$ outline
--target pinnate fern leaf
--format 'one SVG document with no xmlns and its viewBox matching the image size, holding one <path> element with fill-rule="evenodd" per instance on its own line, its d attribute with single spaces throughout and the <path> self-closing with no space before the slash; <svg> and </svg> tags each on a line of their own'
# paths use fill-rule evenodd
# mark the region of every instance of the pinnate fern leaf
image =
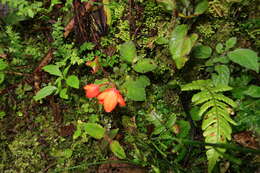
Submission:
<svg viewBox="0 0 260 173">
<path fill-rule="evenodd" d="M 210 143 L 225 143 L 229 140 L 231 140 L 232 129 L 230 124 L 237 125 L 230 117 L 229 113 L 228 108 L 237 106 L 235 102 L 231 99 L 224 95 L 223 96 L 223 92 L 232 90 L 230 86 L 222 85 L 215 86 L 211 80 L 198 80 L 182 86 L 182 91 L 201 90 L 192 96 L 192 101 L 194 105 L 201 105 L 199 112 L 199 116 L 203 116 L 203 120 L 202 125 L 203 135 L 205 138 L 205 142 Z M 206 149 L 207 149 L 206 153 L 208 161 L 208 172 L 212 172 L 215 165 L 219 159 L 222 155 L 220 154 L 225 152 L 225 149 L 215 148 L 211 146 L 207 146 Z"/>
</svg>

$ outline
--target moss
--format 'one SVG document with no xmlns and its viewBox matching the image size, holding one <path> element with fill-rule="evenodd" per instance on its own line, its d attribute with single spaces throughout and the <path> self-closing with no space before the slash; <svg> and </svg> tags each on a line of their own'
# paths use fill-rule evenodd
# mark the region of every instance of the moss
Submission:
<svg viewBox="0 0 260 173">
<path fill-rule="evenodd" d="M 41 157 L 40 152 L 41 154 L 41 149 L 40 144 L 37 140 L 37 136 L 33 134 L 29 131 L 25 131 L 27 132 L 20 134 L 17 136 L 15 138 L 8 146 L 12 154 L 13 164 L 12 168 L 6 169 L 9 170 L 16 170 L 19 172 L 37 172 L 43 168 L 46 163 Z"/>
<path fill-rule="evenodd" d="M 222 1 L 224 0 L 214 0 L 210 2 L 209 3 L 209 8 L 208 12 L 214 17 L 227 17 L 229 14 L 229 3 L 225 2 Z"/>
<path fill-rule="evenodd" d="M 209 23 L 205 23 L 207 24 L 202 24 L 197 26 L 196 29 L 198 30 L 199 34 L 206 38 L 210 38 L 214 33 L 215 35 L 215 32 L 211 24 Z"/>
</svg>

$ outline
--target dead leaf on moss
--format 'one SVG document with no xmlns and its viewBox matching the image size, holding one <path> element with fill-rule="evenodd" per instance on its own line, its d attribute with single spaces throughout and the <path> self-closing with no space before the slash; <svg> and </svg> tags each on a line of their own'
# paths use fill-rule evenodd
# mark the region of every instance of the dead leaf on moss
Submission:
<svg viewBox="0 0 260 173">
<path fill-rule="evenodd" d="M 258 149 L 258 147 L 256 139 L 253 135 L 252 132 L 248 131 L 243 131 L 245 132 L 241 132 L 233 135 L 234 141 L 245 147 L 251 148 L 254 149 Z"/>
</svg>

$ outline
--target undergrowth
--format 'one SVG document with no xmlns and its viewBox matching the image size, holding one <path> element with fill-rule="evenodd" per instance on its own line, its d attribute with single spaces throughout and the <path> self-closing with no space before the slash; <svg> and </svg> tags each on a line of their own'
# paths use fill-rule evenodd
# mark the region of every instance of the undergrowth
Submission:
<svg viewBox="0 0 260 173">
<path fill-rule="evenodd" d="M 0 113 L 0 147 L 3 152 L 0 155 L 0 172 L 98 172 L 125 171 L 127 166 L 133 172 L 143 171 L 148 172 L 257 172 L 259 148 L 259 111 L 260 101 L 259 56 L 257 51 L 259 47 L 259 24 L 256 1 L 234 1 L 214 0 L 178 1 L 162 0 L 150 1 L 138 0 L 132 1 L 116 0 L 91 1 L 81 0 L 58 1 L 2 0 L 0 4 Z"/>
</svg>

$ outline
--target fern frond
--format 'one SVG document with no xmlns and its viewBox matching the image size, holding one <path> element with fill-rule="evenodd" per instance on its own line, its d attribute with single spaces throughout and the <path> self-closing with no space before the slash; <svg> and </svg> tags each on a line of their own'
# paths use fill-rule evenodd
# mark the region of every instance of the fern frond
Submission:
<svg viewBox="0 0 260 173">
<path fill-rule="evenodd" d="M 202 91 L 198 93 L 193 95 L 192 100 L 192 102 L 196 103 L 194 104 L 199 104 L 204 102 L 210 99 L 210 95 L 211 96 L 209 92 L 205 91 Z M 198 102 L 200 103 L 197 103 Z"/>
<path fill-rule="evenodd" d="M 208 109 L 216 104 L 214 101 L 215 100 L 211 100 L 207 102 L 202 105 L 199 112 L 199 116 L 202 116 Z"/>
<path fill-rule="evenodd" d="M 230 91 L 232 88 L 228 86 L 222 85 L 214 86 L 212 80 L 200 80 L 194 81 L 192 83 L 184 85 L 181 89 L 185 91 L 195 90 L 199 90 L 201 91 L 193 95 L 192 99 L 193 105 L 201 105 L 199 112 L 199 116 L 204 116 L 202 123 L 203 136 L 205 137 L 205 142 L 212 143 L 225 143 L 229 140 L 231 140 L 232 129 L 230 124 L 236 125 L 236 123 L 230 118 L 228 108 L 231 107 L 236 107 L 237 105 L 233 100 L 222 94 L 222 93 L 226 91 Z M 211 146 L 207 146 L 206 149 L 207 149 L 206 153 L 208 161 L 208 172 L 211 172 L 219 159 L 225 151 L 225 149 L 215 148 Z"/>
<path fill-rule="evenodd" d="M 215 86 L 213 89 L 212 87 L 212 92 L 216 93 L 219 92 L 223 92 L 232 90 L 232 87 L 225 85 L 219 85 Z"/>
<path fill-rule="evenodd" d="M 231 99 L 227 97 L 222 94 L 221 94 L 217 93 L 219 94 L 214 94 L 214 98 L 221 101 L 225 102 L 225 103 L 230 105 L 231 106 L 235 108 L 236 106 L 237 108 L 237 104 Z"/>
<path fill-rule="evenodd" d="M 193 82 L 182 86 L 181 89 L 183 91 L 199 90 L 204 90 L 203 86 L 208 86 L 211 82 L 211 80 L 199 80 L 195 81 L 191 81 Z"/>
</svg>

